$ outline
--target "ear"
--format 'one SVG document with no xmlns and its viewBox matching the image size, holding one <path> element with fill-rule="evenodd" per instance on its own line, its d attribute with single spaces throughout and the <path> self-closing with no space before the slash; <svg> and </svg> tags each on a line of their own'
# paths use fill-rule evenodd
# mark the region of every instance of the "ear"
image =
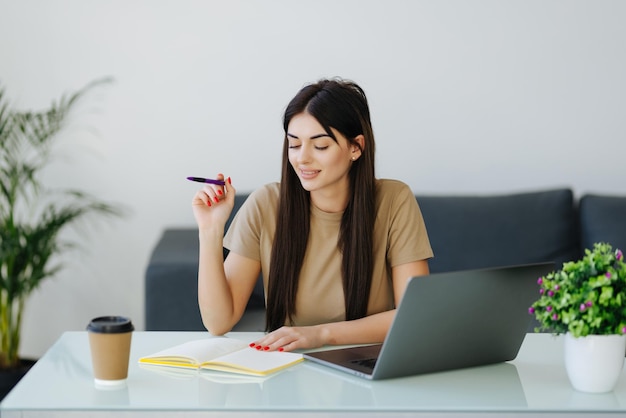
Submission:
<svg viewBox="0 0 626 418">
<path fill-rule="evenodd" d="M 351 145 L 351 159 L 354 160 L 358 159 L 361 155 L 362 151 L 365 147 L 365 140 L 364 135 L 360 134 L 354 138 L 354 141 L 360 146 L 358 146 L 354 144 Z"/>
</svg>

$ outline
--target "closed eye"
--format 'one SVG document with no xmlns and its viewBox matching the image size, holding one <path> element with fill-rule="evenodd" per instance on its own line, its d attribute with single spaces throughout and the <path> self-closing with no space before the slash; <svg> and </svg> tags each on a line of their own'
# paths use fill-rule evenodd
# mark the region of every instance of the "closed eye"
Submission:
<svg viewBox="0 0 626 418">
<path fill-rule="evenodd" d="M 325 150 L 329 148 L 329 146 L 315 146 L 315 149 L 321 151 Z M 301 145 L 297 144 L 299 145 L 289 145 L 288 148 L 291 149 L 296 149 L 301 147 Z"/>
</svg>

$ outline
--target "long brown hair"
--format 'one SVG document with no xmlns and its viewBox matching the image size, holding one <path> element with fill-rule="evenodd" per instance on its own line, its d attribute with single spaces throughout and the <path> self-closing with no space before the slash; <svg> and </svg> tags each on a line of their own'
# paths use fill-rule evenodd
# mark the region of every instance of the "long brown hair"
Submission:
<svg viewBox="0 0 626 418">
<path fill-rule="evenodd" d="M 310 194 L 302 187 L 299 179 L 289 162 L 287 134 L 289 122 L 295 115 L 305 112 L 312 116 L 319 122 L 330 137 L 337 141 L 331 127 L 345 136 L 352 145 L 360 146 L 354 139 L 359 135 L 363 135 L 365 139 L 360 158 L 353 163 L 349 173 L 350 191 L 349 201 L 342 217 L 338 246 L 342 254 L 342 276 L 347 320 L 364 317 L 367 312 L 373 269 L 373 233 L 375 217 L 375 178 L 374 167 L 375 145 L 368 104 L 364 91 L 354 82 L 336 79 L 319 81 L 300 90 L 287 106 L 283 120 L 285 135 L 283 149 L 281 183 L 277 217 L 277 226 L 271 256 L 268 284 L 266 330 L 272 331 L 291 321 L 294 314 L 298 281 L 307 245 L 310 225 Z"/>
</svg>

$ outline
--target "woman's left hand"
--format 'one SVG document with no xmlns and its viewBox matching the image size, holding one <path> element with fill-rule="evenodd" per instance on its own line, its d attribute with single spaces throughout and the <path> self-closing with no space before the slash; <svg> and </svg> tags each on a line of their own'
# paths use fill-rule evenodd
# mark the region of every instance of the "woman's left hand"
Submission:
<svg viewBox="0 0 626 418">
<path fill-rule="evenodd" d="M 319 326 L 293 327 L 283 326 L 249 345 L 257 350 L 272 351 L 292 351 L 298 349 L 302 349 L 319 348 L 326 344 L 323 335 L 323 328 Z"/>
</svg>

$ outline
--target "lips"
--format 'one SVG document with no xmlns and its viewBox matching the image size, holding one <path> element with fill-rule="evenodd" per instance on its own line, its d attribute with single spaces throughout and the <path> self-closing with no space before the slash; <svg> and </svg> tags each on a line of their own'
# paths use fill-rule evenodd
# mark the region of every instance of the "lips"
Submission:
<svg viewBox="0 0 626 418">
<path fill-rule="evenodd" d="M 303 169 L 299 170 L 300 176 L 303 179 L 311 179 L 317 176 L 321 170 L 301 170 Z"/>
</svg>

